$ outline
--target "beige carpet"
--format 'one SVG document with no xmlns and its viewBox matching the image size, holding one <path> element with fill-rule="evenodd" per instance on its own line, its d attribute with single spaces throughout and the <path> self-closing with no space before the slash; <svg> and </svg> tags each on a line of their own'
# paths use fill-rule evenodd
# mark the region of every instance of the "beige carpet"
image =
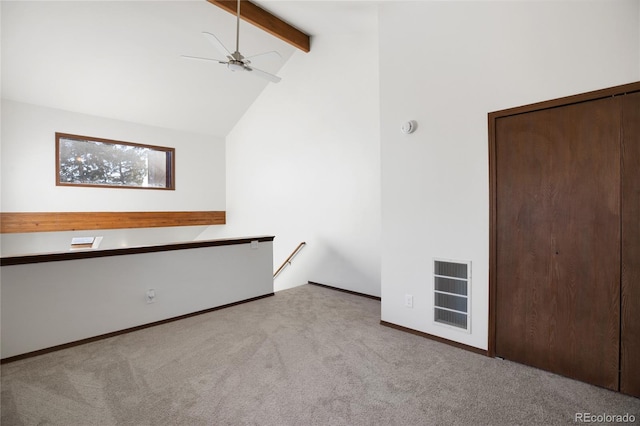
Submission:
<svg viewBox="0 0 640 426">
<path fill-rule="evenodd" d="M 619 415 L 630 413 L 640 423 L 640 400 L 518 364 L 493 359 L 380 325 L 380 302 L 312 285 L 304 285 L 254 302 L 2 366 L 1 425 L 415 425 L 463 425 L 573 424 L 575 413 Z"/>
</svg>

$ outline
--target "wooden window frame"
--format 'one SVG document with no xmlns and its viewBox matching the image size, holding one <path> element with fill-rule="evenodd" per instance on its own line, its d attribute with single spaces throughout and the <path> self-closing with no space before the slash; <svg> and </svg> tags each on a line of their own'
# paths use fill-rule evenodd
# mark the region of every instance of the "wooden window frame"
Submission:
<svg viewBox="0 0 640 426">
<path fill-rule="evenodd" d="M 175 190 L 175 148 L 153 145 L 128 142 L 87 136 L 56 132 L 55 135 L 56 186 L 86 187 L 101 188 L 141 189 L 148 190 Z M 145 148 L 166 153 L 166 180 L 165 187 L 122 185 L 83 183 L 60 182 L 60 139 L 69 139 L 81 141 L 96 142 L 115 145 L 123 145 L 141 148 Z"/>
</svg>

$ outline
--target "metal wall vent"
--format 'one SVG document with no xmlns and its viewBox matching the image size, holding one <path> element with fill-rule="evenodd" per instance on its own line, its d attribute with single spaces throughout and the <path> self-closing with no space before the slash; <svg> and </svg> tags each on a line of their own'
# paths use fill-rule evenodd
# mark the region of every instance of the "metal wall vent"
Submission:
<svg viewBox="0 0 640 426">
<path fill-rule="evenodd" d="M 460 262 L 434 259 L 434 321 L 437 323 L 463 330 L 470 332 L 470 295 L 471 273 L 471 262 Z"/>
</svg>

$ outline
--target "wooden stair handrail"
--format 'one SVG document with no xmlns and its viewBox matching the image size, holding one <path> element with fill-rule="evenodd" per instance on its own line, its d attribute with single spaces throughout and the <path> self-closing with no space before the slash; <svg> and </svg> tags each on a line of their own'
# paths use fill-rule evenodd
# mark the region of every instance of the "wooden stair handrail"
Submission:
<svg viewBox="0 0 640 426">
<path fill-rule="evenodd" d="M 302 248 L 302 247 L 306 245 L 306 242 L 301 242 L 296 248 L 287 258 L 283 263 L 276 271 L 273 276 L 274 280 L 278 274 L 282 271 L 287 264 L 291 264 L 292 259 L 293 259 Z"/>
</svg>

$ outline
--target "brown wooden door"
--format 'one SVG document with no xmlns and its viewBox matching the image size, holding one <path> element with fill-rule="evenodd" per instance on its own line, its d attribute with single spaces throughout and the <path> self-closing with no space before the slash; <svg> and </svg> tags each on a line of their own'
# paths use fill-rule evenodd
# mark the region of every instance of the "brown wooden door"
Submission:
<svg viewBox="0 0 640 426">
<path fill-rule="evenodd" d="M 621 109 L 619 97 L 597 100 L 504 117 L 496 119 L 496 306 L 496 355 L 508 359 L 616 390 L 618 386 L 620 310 L 620 141 Z"/>
<path fill-rule="evenodd" d="M 640 397 L 640 93 L 634 93 L 623 96 L 623 117 L 622 138 L 623 142 L 622 215 L 622 247 L 621 350 L 621 367 L 620 390 L 625 393 Z"/>
</svg>

